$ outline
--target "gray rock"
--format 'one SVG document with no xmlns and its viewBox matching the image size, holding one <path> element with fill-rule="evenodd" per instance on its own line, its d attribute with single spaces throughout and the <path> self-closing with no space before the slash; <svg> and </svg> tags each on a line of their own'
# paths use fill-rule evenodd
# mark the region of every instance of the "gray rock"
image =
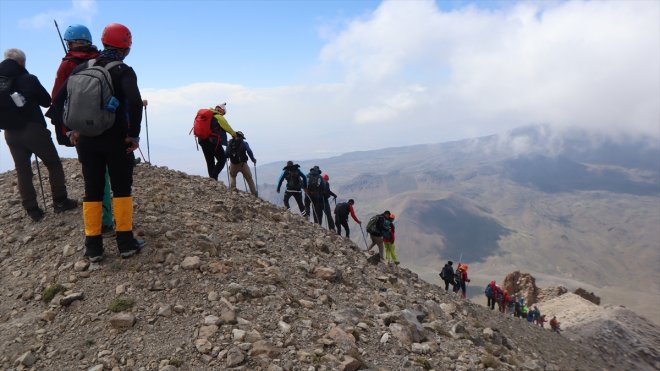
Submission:
<svg viewBox="0 0 660 371">
<path fill-rule="evenodd" d="M 226 366 L 229 367 L 235 367 L 241 364 L 245 361 L 245 355 L 241 349 L 237 347 L 233 347 L 227 352 L 226 357 Z"/>
<path fill-rule="evenodd" d="M 22 365 L 27 367 L 31 367 L 35 364 L 36 360 L 35 356 L 33 355 L 31 351 L 29 351 L 24 353 L 19 357 L 15 360 L 14 364 L 17 366 Z"/>
<path fill-rule="evenodd" d="M 136 316 L 129 312 L 123 312 L 114 315 L 110 319 L 111 326 L 115 328 L 122 329 L 131 328 L 136 321 Z"/>
<path fill-rule="evenodd" d="M 185 258 L 181 264 L 181 268 L 187 270 L 194 270 L 198 269 L 201 265 L 201 261 L 199 257 L 195 256 L 189 256 Z"/>
</svg>

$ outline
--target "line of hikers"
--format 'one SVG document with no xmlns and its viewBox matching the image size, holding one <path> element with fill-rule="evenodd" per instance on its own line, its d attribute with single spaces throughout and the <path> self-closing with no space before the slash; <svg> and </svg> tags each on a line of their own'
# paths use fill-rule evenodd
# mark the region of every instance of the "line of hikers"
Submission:
<svg viewBox="0 0 660 371">
<path fill-rule="evenodd" d="M 505 315 L 509 310 L 515 318 L 522 318 L 543 328 L 546 321 L 546 316 L 541 314 L 540 310 L 536 304 L 529 308 L 525 301 L 524 297 L 513 298 L 508 294 L 508 290 L 504 289 L 497 285 L 495 279 L 485 286 L 484 294 L 487 299 L 487 306 L 493 311 L 496 302 L 498 305 L 498 310 Z M 560 331 L 560 324 L 554 315 L 550 322 L 551 329 L 559 334 Z"/>
<path fill-rule="evenodd" d="M 305 175 L 299 165 L 289 160 L 283 168 L 277 182 L 276 192 L 281 193 L 282 184 L 286 181 L 283 202 L 287 210 L 290 209 L 290 198 L 293 197 L 297 204 L 300 212 L 304 217 L 312 216 L 314 222 L 323 225 L 323 216 L 325 215 L 329 229 L 340 235 L 343 226 L 346 238 L 350 238 L 349 215 L 362 228 L 362 223 L 356 215 L 354 208 L 355 201 L 351 198 L 346 202 L 336 203 L 337 196 L 330 188 L 329 175 L 322 172 L 318 166 L 313 166 Z M 389 265 L 399 265 L 395 248 L 395 214 L 387 210 L 370 218 L 366 229 L 370 236 L 372 243 L 367 247 L 367 251 L 371 251 L 374 246 L 378 246 L 378 259 Z M 330 198 L 332 197 L 335 203 L 335 209 L 331 214 Z"/>
</svg>

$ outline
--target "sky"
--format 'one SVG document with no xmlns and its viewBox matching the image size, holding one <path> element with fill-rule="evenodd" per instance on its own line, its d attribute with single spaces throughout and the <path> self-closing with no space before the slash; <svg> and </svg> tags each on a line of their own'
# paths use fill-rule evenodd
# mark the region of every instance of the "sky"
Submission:
<svg viewBox="0 0 660 371">
<path fill-rule="evenodd" d="M 125 62 L 136 70 L 142 97 L 149 102 L 141 133 L 142 152 L 154 164 L 205 176 L 205 161 L 189 132 L 197 110 L 227 101 L 227 120 L 234 129 L 243 131 L 259 163 L 332 157 L 347 152 L 426 143 L 436 143 L 499 133 L 521 126 L 543 124 L 557 129 L 578 128 L 612 136 L 649 135 L 660 140 L 660 1 L 650 0 L 602 1 L 438 1 L 426 0 L 206 1 L 76 0 L 72 1 L 0 0 L 0 49 L 18 47 L 27 53 L 27 68 L 50 92 L 58 65 L 64 53 L 53 20 L 57 21 L 62 32 L 71 24 L 84 24 L 91 29 L 95 45 L 101 46 L 100 36 L 104 26 L 115 21 L 126 25 L 133 34 L 133 47 Z M 0 172 L 14 168 L 4 141 L 0 141 Z M 76 157 L 75 150 L 57 146 L 61 157 Z"/>
</svg>

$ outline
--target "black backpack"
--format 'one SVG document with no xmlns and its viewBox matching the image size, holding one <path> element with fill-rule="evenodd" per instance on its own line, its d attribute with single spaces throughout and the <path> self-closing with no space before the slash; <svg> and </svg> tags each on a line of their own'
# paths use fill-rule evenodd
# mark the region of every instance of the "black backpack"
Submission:
<svg viewBox="0 0 660 371">
<path fill-rule="evenodd" d="M 370 218 L 366 229 L 368 233 L 373 234 L 379 233 L 378 226 L 380 218 L 384 218 L 384 217 L 381 213 Z"/>
<path fill-rule="evenodd" d="M 237 139 L 233 139 L 228 142 L 227 151 L 228 157 L 232 164 L 239 164 L 247 161 L 248 159 L 245 153 L 244 145 L 243 141 L 235 140 Z"/>
<path fill-rule="evenodd" d="M 307 187 L 309 192 L 312 193 L 318 193 L 321 189 L 321 178 L 320 174 L 314 173 L 310 173 L 308 176 L 307 180 L 308 182 Z"/>
<path fill-rule="evenodd" d="M 287 188 L 290 189 L 299 190 L 302 186 L 302 181 L 299 173 L 296 167 L 292 169 L 289 169 L 285 170 L 285 178 L 287 182 Z"/>
<path fill-rule="evenodd" d="M 14 78 L 6 76 L 0 76 L 0 129 L 18 129 L 24 121 L 24 119 L 21 114 L 22 110 L 18 107 L 16 105 L 10 95 L 10 94 L 14 92 L 13 86 Z"/>
</svg>

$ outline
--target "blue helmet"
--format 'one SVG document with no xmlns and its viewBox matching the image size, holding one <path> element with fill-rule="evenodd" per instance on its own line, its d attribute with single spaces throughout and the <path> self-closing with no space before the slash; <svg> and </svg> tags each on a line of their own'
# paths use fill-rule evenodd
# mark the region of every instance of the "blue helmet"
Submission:
<svg viewBox="0 0 660 371">
<path fill-rule="evenodd" d="M 89 30 L 86 26 L 82 25 L 70 25 L 65 32 L 63 39 L 67 41 L 86 41 L 92 44 L 92 39 L 91 34 Z"/>
</svg>

